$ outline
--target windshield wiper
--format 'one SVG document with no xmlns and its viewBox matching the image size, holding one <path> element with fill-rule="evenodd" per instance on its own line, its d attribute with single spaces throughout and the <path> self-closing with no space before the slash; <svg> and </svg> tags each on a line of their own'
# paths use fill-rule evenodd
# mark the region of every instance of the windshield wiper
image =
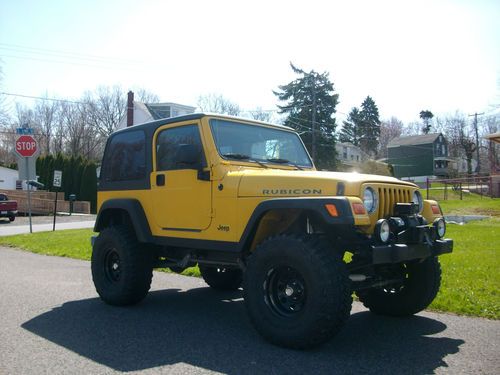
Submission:
<svg viewBox="0 0 500 375">
<path fill-rule="evenodd" d="M 266 168 L 270 168 L 267 165 L 257 160 L 252 158 L 248 155 L 236 153 L 225 153 L 227 154 L 222 154 L 223 157 L 225 157 L 238 160 L 245 160 L 250 162 L 254 162 Z"/>
<path fill-rule="evenodd" d="M 283 164 L 288 164 L 293 166 L 300 170 L 304 170 L 303 168 L 296 164 L 286 159 L 276 158 L 268 158 L 267 160 L 270 162 L 274 163 Z"/>
</svg>

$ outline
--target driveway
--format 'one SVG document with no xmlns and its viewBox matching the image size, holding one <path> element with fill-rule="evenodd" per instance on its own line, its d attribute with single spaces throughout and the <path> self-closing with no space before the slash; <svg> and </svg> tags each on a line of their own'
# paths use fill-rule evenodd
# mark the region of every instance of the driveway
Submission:
<svg viewBox="0 0 500 375">
<path fill-rule="evenodd" d="M 98 299 L 91 280 L 89 262 L 41 255 L 0 247 L 0 374 L 75 374 L 133 372 L 148 374 L 204 374 L 213 373 L 236 374 L 461 374 L 500 374 L 499 350 L 500 336 L 500 322 L 427 312 L 412 317 L 399 319 L 376 316 L 367 311 L 358 303 L 354 304 L 351 318 L 343 330 L 328 344 L 310 351 L 296 351 L 275 347 L 264 341 L 250 326 L 240 292 L 214 292 L 200 279 L 155 272 L 152 291 L 142 303 L 134 307 L 120 308 L 108 306 Z"/>
</svg>

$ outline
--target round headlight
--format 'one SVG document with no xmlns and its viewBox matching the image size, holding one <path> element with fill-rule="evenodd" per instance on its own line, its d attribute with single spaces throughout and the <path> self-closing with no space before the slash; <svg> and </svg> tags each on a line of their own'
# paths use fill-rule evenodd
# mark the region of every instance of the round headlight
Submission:
<svg viewBox="0 0 500 375">
<path fill-rule="evenodd" d="M 412 198 L 412 202 L 418 207 L 418 213 L 421 213 L 423 209 L 423 199 L 421 194 L 417 189 L 413 194 Z"/>
<path fill-rule="evenodd" d="M 375 211 L 377 204 L 377 199 L 375 191 L 370 187 L 366 187 L 363 193 L 363 203 L 368 213 L 372 213 Z"/>
<path fill-rule="evenodd" d="M 390 237 L 390 227 L 388 221 L 384 219 L 381 219 L 377 221 L 377 222 L 374 229 L 374 235 L 378 241 L 382 243 L 386 243 L 389 241 Z"/>
<path fill-rule="evenodd" d="M 439 218 L 434 221 L 433 225 L 437 234 L 438 238 L 443 238 L 446 232 L 446 224 L 444 219 L 443 218 Z"/>
</svg>

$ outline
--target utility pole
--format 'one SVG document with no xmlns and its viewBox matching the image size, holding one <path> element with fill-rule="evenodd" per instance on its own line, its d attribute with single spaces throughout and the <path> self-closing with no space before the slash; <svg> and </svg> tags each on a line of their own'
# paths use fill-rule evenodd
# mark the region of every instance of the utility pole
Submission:
<svg viewBox="0 0 500 375">
<path fill-rule="evenodd" d="M 476 140 L 476 149 L 477 165 L 476 172 L 479 173 L 480 171 L 480 163 L 479 144 L 478 130 L 477 117 L 478 115 L 482 115 L 485 113 L 477 113 L 477 112 L 473 114 L 469 114 L 469 116 L 474 116 L 474 125 Z"/>
<path fill-rule="evenodd" d="M 315 77 L 313 77 L 312 88 L 313 92 L 312 93 L 312 157 L 314 162 L 316 162 L 316 84 L 315 86 L 316 81 Z"/>
</svg>

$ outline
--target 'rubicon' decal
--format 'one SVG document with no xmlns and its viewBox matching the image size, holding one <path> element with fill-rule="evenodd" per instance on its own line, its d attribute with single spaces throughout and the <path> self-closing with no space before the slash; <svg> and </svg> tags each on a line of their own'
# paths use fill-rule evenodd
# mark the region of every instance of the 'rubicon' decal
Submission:
<svg viewBox="0 0 500 375">
<path fill-rule="evenodd" d="M 262 192 L 263 195 L 314 195 L 318 195 L 322 193 L 322 189 L 316 189 L 312 188 L 310 189 L 263 189 Z"/>
</svg>

